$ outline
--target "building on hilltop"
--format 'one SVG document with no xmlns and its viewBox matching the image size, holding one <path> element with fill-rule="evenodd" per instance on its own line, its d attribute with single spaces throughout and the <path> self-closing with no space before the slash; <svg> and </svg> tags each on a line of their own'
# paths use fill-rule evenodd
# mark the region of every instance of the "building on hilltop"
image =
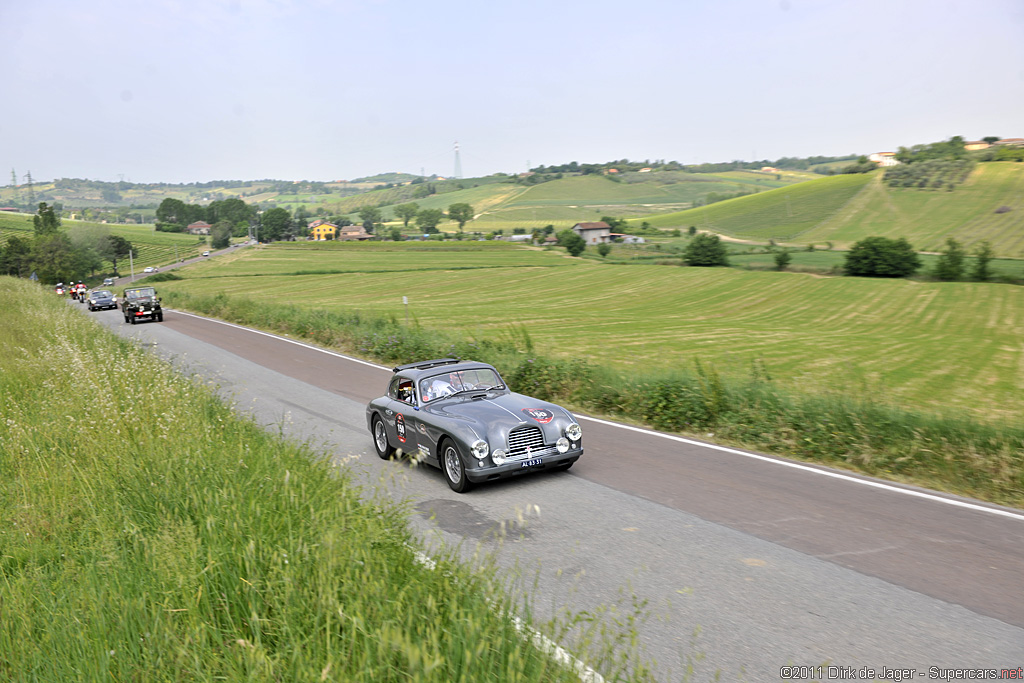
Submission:
<svg viewBox="0 0 1024 683">
<path fill-rule="evenodd" d="M 197 221 L 190 224 L 186 227 L 186 232 L 195 235 L 209 235 L 212 226 L 204 221 Z"/>
<path fill-rule="evenodd" d="M 868 156 L 868 159 L 882 167 L 886 167 L 898 165 L 900 162 L 895 157 L 895 152 L 879 152 L 878 153 L 874 153 Z"/>
</svg>

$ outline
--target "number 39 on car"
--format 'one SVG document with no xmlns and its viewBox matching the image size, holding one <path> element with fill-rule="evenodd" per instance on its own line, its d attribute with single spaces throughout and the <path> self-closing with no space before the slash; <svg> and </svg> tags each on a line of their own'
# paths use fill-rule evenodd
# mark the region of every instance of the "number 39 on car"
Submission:
<svg viewBox="0 0 1024 683">
<path fill-rule="evenodd" d="M 574 416 L 567 410 L 557 405 L 511 392 L 493 367 L 483 363 L 447 358 L 396 366 L 385 395 L 370 402 L 366 410 L 367 423 L 377 454 L 384 459 L 397 455 L 406 455 L 441 469 L 450 487 L 460 493 L 469 489 L 473 484 L 541 470 L 567 470 L 583 455 L 582 431 Z"/>
</svg>

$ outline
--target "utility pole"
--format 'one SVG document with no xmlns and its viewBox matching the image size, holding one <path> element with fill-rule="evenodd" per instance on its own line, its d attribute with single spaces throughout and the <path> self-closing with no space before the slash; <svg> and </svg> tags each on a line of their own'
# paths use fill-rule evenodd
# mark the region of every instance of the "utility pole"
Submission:
<svg viewBox="0 0 1024 683">
<path fill-rule="evenodd" d="M 12 179 L 13 201 L 14 204 L 17 204 L 19 200 L 19 196 L 17 176 L 15 169 L 12 167 L 11 175 Z"/>
<path fill-rule="evenodd" d="M 35 201 L 32 179 L 31 174 L 32 172 L 28 171 L 25 176 L 27 183 L 28 203 L 31 208 Z"/>
</svg>

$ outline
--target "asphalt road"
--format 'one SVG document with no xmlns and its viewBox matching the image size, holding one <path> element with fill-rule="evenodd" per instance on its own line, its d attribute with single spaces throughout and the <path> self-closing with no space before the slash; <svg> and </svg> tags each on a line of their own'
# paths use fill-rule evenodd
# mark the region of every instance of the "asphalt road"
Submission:
<svg viewBox="0 0 1024 683">
<path fill-rule="evenodd" d="M 686 666 L 693 666 L 693 680 L 709 680 L 718 671 L 725 680 L 778 681 L 782 666 L 793 665 L 915 670 L 917 679 L 934 679 L 928 669 L 1013 668 L 1024 666 L 1024 512 L 961 498 L 579 416 L 584 430 L 585 455 L 569 473 L 544 473 L 481 486 L 462 496 L 449 491 L 439 470 L 378 460 L 365 423 L 365 403 L 384 391 L 388 369 L 271 335 L 168 309 L 163 323 L 124 324 L 118 311 L 86 312 L 82 312 L 197 375 L 267 428 L 308 442 L 346 465 L 369 486 L 380 486 L 410 502 L 416 529 L 428 545 L 446 543 L 469 555 L 477 549 L 492 553 L 503 571 L 530 587 L 535 613 L 542 616 L 614 605 L 628 613 L 635 600 L 643 604 L 646 620 L 637 626 L 646 655 L 656 661 L 659 680 L 682 680 Z"/>
</svg>

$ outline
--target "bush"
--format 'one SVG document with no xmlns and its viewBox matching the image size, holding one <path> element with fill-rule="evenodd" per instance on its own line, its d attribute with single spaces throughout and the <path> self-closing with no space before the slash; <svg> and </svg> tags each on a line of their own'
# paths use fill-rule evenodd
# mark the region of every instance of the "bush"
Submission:
<svg viewBox="0 0 1024 683">
<path fill-rule="evenodd" d="M 558 234 L 558 245 L 566 248 L 570 255 L 575 257 L 580 255 L 586 248 L 586 242 L 582 237 L 571 229 L 567 229 Z"/>
<path fill-rule="evenodd" d="M 854 244 L 845 257 L 845 271 L 847 275 L 870 277 L 907 277 L 914 274 L 922 265 L 920 258 L 905 238 L 893 239 L 876 236 L 866 238 Z"/>
<path fill-rule="evenodd" d="M 718 235 L 702 233 L 693 237 L 684 250 L 683 259 L 690 266 L 729 266 L 727 248 Z"/>
</svg>

